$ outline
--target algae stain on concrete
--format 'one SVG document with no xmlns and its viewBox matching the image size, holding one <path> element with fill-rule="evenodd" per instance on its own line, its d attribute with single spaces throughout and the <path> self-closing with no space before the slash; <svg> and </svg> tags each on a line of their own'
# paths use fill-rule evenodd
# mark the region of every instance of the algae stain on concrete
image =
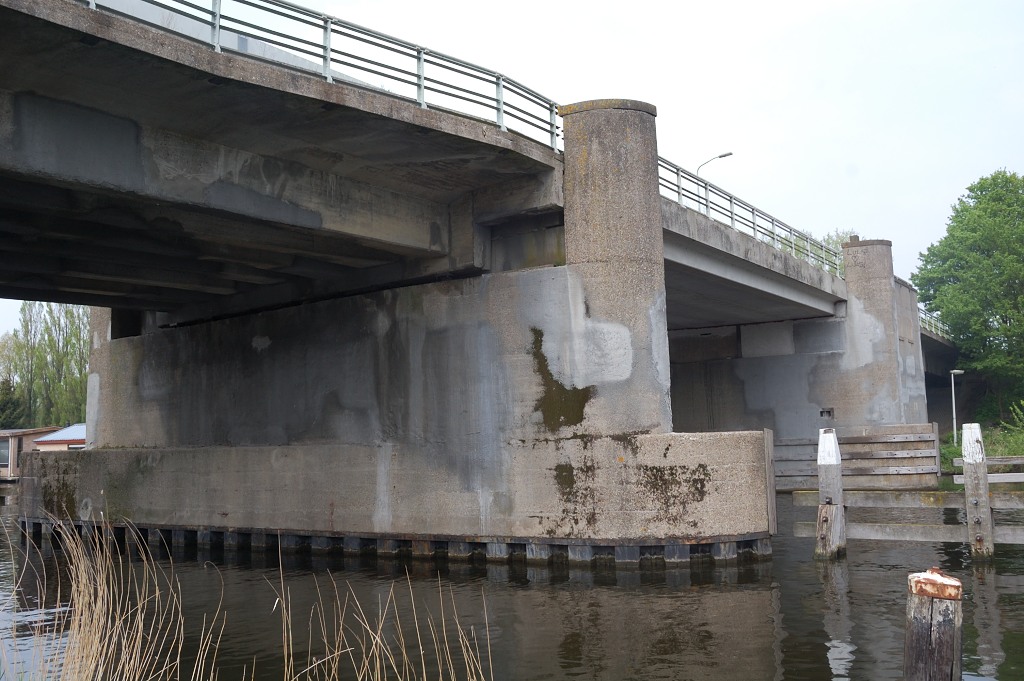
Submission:
<svg viewBox="0 0 1024 681">
<path fill-rule="evenodd" d="M 693 503 L 699 503 L 705 499 L 710 489 L 712 475 L 708 466 L 702 463 L 691 468 L 685 465 L 658 466 L 642 465 L 637 467 L 638 474 L 638 485 L 642 491 L 656 506 L 662 519 L 670 523 L 676 524 L 682 522 L 687 513 L 687 507 Z"/>
<path fill-rule="evenodd" d="M 554 377 L 542 348 L 543 344 L 543 331 L 531 326 L 532 338 L 532 352 L 537 372 L 541 378 L 543 390 L 541 397 L 536 401 L 534 410 L 540 412 L 545 426 L 551 432 L 557 432 L 561 427 L 578 425 L 583 422 L 586 405 L 593 396 L 594 386 L 588 386 L 581 388 L 568 388 Z"/>
<path fill-rule="evenodd" d="M 547 536 L 579 536 L 583 528 L 591 532 L 595 530 L 598 522 L 597 505 L 596 475 L 598 467 L 590 457 L 585 457 L 576 467 L 571 463 L 557 464 L 553 469 L 555 485 L 563 505 L 560 518 L 556 521 L 555 526 L 546 529 Z"/>
<path fill-rule="evenodd" d="M 45 460 L 41 460 L 39 466 L 41 485 L 42 504 L 45 511 L 58 518 L 65 519 L 74 519 L 78 505 L 76 497 L 77 490 L 74 484 L 76 472 L 68 463 L 54 462 L 49 466 Z"/>
</svg>

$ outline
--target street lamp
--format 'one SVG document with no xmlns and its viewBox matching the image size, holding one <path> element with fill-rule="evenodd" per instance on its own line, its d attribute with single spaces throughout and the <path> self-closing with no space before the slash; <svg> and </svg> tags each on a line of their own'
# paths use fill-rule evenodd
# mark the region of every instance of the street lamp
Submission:
<svg viewBox="0 0 1024 681">
<path fill-rule="evenodd" d="M 957 446 L 957 428 L 956 409 L 955 386 L 955 376 L 964 374 L 964 370 L 950 369 L 952 405 L 952 414 L 954 446 Z"/>
<path fill-rule="evenodd" d="M 699 177 L 699 173 L 701 168 L 708 163 L 714 160 L 727 157 L 733 155 L 733 152 L 728 152 L 721 154 L 710 159 L 699 165 L 695 174 L 695 175 Z"/>
<path fill-rule="evenodd" d="M 704 183 L 705 212 L 710 218 L 710 192 L 708 183 Z M 699 165 L 696 171 L 695 176 L 699 179 L 699 173 L 701 168 L 708 163 L 714 160 L 727 157 L 732 155 L 732 152 L 726 152 L 710 159 Z"/>
</svg>

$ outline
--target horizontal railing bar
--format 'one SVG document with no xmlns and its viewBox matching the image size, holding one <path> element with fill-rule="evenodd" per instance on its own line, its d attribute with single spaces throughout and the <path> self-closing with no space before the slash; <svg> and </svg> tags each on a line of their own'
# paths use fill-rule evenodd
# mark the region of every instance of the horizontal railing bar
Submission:
<svg viewBox="0 0 1024 681">
<path fill-rule="evenodd" d="M 394 71 L 400 74 L 414 78 L 418 77 L 415 71 L 408 71 L 396 66 L 395 66 L 338 50 L 332 50 L 332 56 L 331 61 L 341 64 L 345 63 L 338 59 L 334 59 L 334 55 L 346 56 L 364 63 L 369 64 Z"/>
<path fill-rule="evenodd" d="M 365 72 L 380 76 L 394 82 L 405 84 L 414 87 L 417 85 L 416 81 L 404 80 L 393 75 L 377 71 L 357 63 L 351 63 L 338 60 L 331 61 L 341 66 L 345 66 Z M 404 99 L 408 98 L 390 93 L 394 96 Z"/>
<path fill-rule="evenodd" d="M 318 48 L 316 52 L 304 51 L 309 54 L 318 55 L 322 55 L 321 44 L 316 42 L 294 37 L 286 34 L 259 26 L 232 16 L 221 14 L 222 30 L 225 30 L 236 33 L 242 33 L 248 37 L 252 37 L 258 40 L 263 40 L 279 46 L 285 45 L 290 49 L 303 49 L 291 43 L 283 43 L 275 41 L 264 36 L 271 35 L 295 43 L 307 45 L 314 48 Z M 261 33 L 257 34 L 244 33 L 233 26 L 238 25 L 245 26 Z M 233 25 L 224 26 L 225 21 Z"/>
<path fill-rule="evenodd" d="M 250 33 L 233 27 L 225 27 L 222 29 L 229 33 L 249 38 L 285 49 L 315 57 L 321 56 L 319 52 L 313 52 L 301 47 L 282 42 L 257 34 Z M 249 54 L 243 51 L 234 49 L 229 46 L 222 45 L 222 49 L 227 49 L 244 54 Z M 316 69 L 318 65 L 311 62 L 309 66 L 310 71 Z M 286 64 L 286 66 L 297 68 L 296 64 Z"/>
<path fill-rule="evenodd" d="M 323 18 L 315 14 L 310 14 L 303 16 L 297 16 L 293 14 L 289 14 L 265 5 L 269 5 L 273 6 L 274 3 L 264 0 L 262 3 L 251 0 L 225 0 L 252 7 L 262 12 L 282 17 L 282 18 L 312 27 L 318 28 L 322 26 Z"/>
</svg>

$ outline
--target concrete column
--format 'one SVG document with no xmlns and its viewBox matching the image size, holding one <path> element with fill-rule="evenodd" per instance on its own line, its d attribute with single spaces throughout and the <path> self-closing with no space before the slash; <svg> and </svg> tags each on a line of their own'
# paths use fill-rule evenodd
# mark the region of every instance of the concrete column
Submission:
<svg viewBox="0 0 1024 681">
<path fill-rule="evenodd" d="M 90 335 L 90 348 L 89 371 L 87 378 L 86 435 L 86 448 L 93 448 L 97 442 L 103 442 L 99 434 L 102 423 L 100 416 L 100 399 L 101 371 L 109 365 L 109 353 L 111 310 L 107 308 L 91 307 L 89 327 Z"/>
<path fill-rule="evenodd" d="M 836 414 L 837 421 L 853 421 L 842 425 L 887 424 L 924 422 L 927 416 L 923 364 L 917 320 L 916 296 L 910 291 L 900 291 L 894 277 L 891 244 L 889 240 L 859 240 L 855 237 L 843 247 L 848 294 L 847 313 L 847 345 L 841 391 L 845 396 L 858 395 L 864 401 L 860 409 L 845 409 Z"/>
<path fill-rule="evenodd" d="M 671 405 L 669 395 L 669 362 L 665 307 L 664 256 L 657 162 L 656 107 L 642 102 L 615 99 L 584 102 L 560 107 L 564 125 L 565 163 L 564 186 L 566 264 L 582 279 L 588 318 L 611 328 L 628 330 L 631 348 L 629 377 L 616 385 L 613 395 L 600 385 L 597 391 L 618 402 L 617 409 L 631 411 L 627 419 L 605 420 L 612 427 L 671 433 Z"/>
</svg>

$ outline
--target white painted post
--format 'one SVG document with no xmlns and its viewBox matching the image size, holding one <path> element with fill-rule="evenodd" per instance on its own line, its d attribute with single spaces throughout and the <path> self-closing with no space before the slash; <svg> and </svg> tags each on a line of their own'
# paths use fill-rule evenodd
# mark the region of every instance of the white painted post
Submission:
<svg viewBox="0 0 1024 681">
<path fill-rule="evenodd" d="M 931 568 L 926 572 L 909 574 L 904 657 L 904 680 L 909 681 L 960 681 L 962 677 L 961 663 L 962 647 L 962 586 L 959 580 L 945 575 L 937 568 Z"/>
<path fill-rule="evenodd" d="M 211 41 L 216 52 L 222 52 L 220 41 L 221 33 L 221 0 L 213 0 L 211 21 Z"/>
<path fill-rule="evenodd" d="M 975 560 L 990 559 L 994 551 L 994 526 L 989 495 L 987 465 L 980 425 L 976 423 L 963 425 L 962 449 L 966 511 L 969 537 L 968 542 L 971 546 L 972 556 Z"/>
<path fill-rule="evenodd" d="M 331 69 L 332 59 L 332 49 L 331 45 L 332 31 L 332 21 L 330 17 L 323 17 L 324 24 L 323 33 L 323 76 L 327 82 L 333 82 L 332 67 Z"/>
<path fill-rule="evenodd" d="M 819 492 L 815 555 L 816 559 L 829 560 L 841 557 L 846 551 L 845 513 L 842 484 L 841 454 L 834 428 L 827 428 L 819 430 L 819 439 L 817 461 Z"/>
</svg>

